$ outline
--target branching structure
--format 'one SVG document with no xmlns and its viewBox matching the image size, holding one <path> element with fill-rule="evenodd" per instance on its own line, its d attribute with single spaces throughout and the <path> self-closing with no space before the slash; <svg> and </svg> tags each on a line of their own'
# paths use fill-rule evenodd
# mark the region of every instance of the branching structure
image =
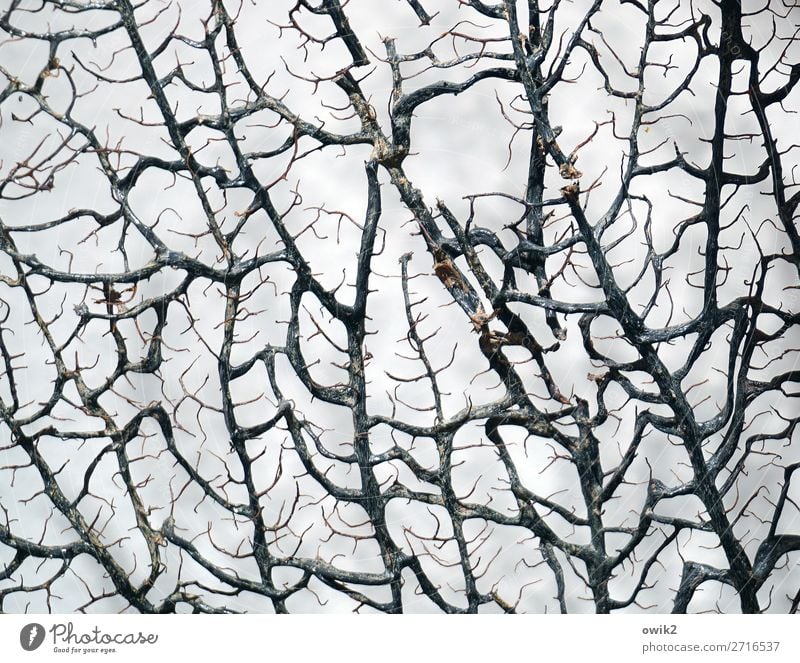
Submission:
<svg viewBox="0 0 800 663">
<path fill-rule="evenodd" d="M 507 611 L 797 612 L 800 603 L 797 423 L 800 238 L 795 223 L 800 195 L 792 125 L 800 75 L 797 9 L 787 0 L 501 0 L 318 0 L 314 1 L 3 0 L 0 18 L 0 608 L 4 611 Z"/>
</svg>

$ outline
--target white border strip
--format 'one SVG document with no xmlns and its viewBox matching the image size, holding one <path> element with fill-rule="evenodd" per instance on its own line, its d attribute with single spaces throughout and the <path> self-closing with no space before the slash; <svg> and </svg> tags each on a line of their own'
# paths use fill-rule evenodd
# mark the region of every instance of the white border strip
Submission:
<svg viewBox="0 0 800 663">
<path fill-rule="evenodd" d="M 209 615 L 136 616 L 128 615 L 0 615 L 0 649 L 2 661 L 39 663 L 47 661 L 77 662 L 99 660 L 117 663 L 146 663 L 171 660 L 192 663 L 239 661 L 256 661 L 260 663 L 314 661 L 360 663 L 458 662 L 515 663 L 550 661 L 567 663 L 583 660 L 622 661 L 681 659 L 687 660 L 787 662 L 800 658 L 798 616 L 784 615 L 740 616 L 639 616 L 635 615 L 521 616 L 488 615 L 478 616 L 402 616 L 312 615 L 296 616 L 252 615 L 231 616 Z M 34 651 L 26 651 L 23 642 L 41 643 Z"/>
</svg>

